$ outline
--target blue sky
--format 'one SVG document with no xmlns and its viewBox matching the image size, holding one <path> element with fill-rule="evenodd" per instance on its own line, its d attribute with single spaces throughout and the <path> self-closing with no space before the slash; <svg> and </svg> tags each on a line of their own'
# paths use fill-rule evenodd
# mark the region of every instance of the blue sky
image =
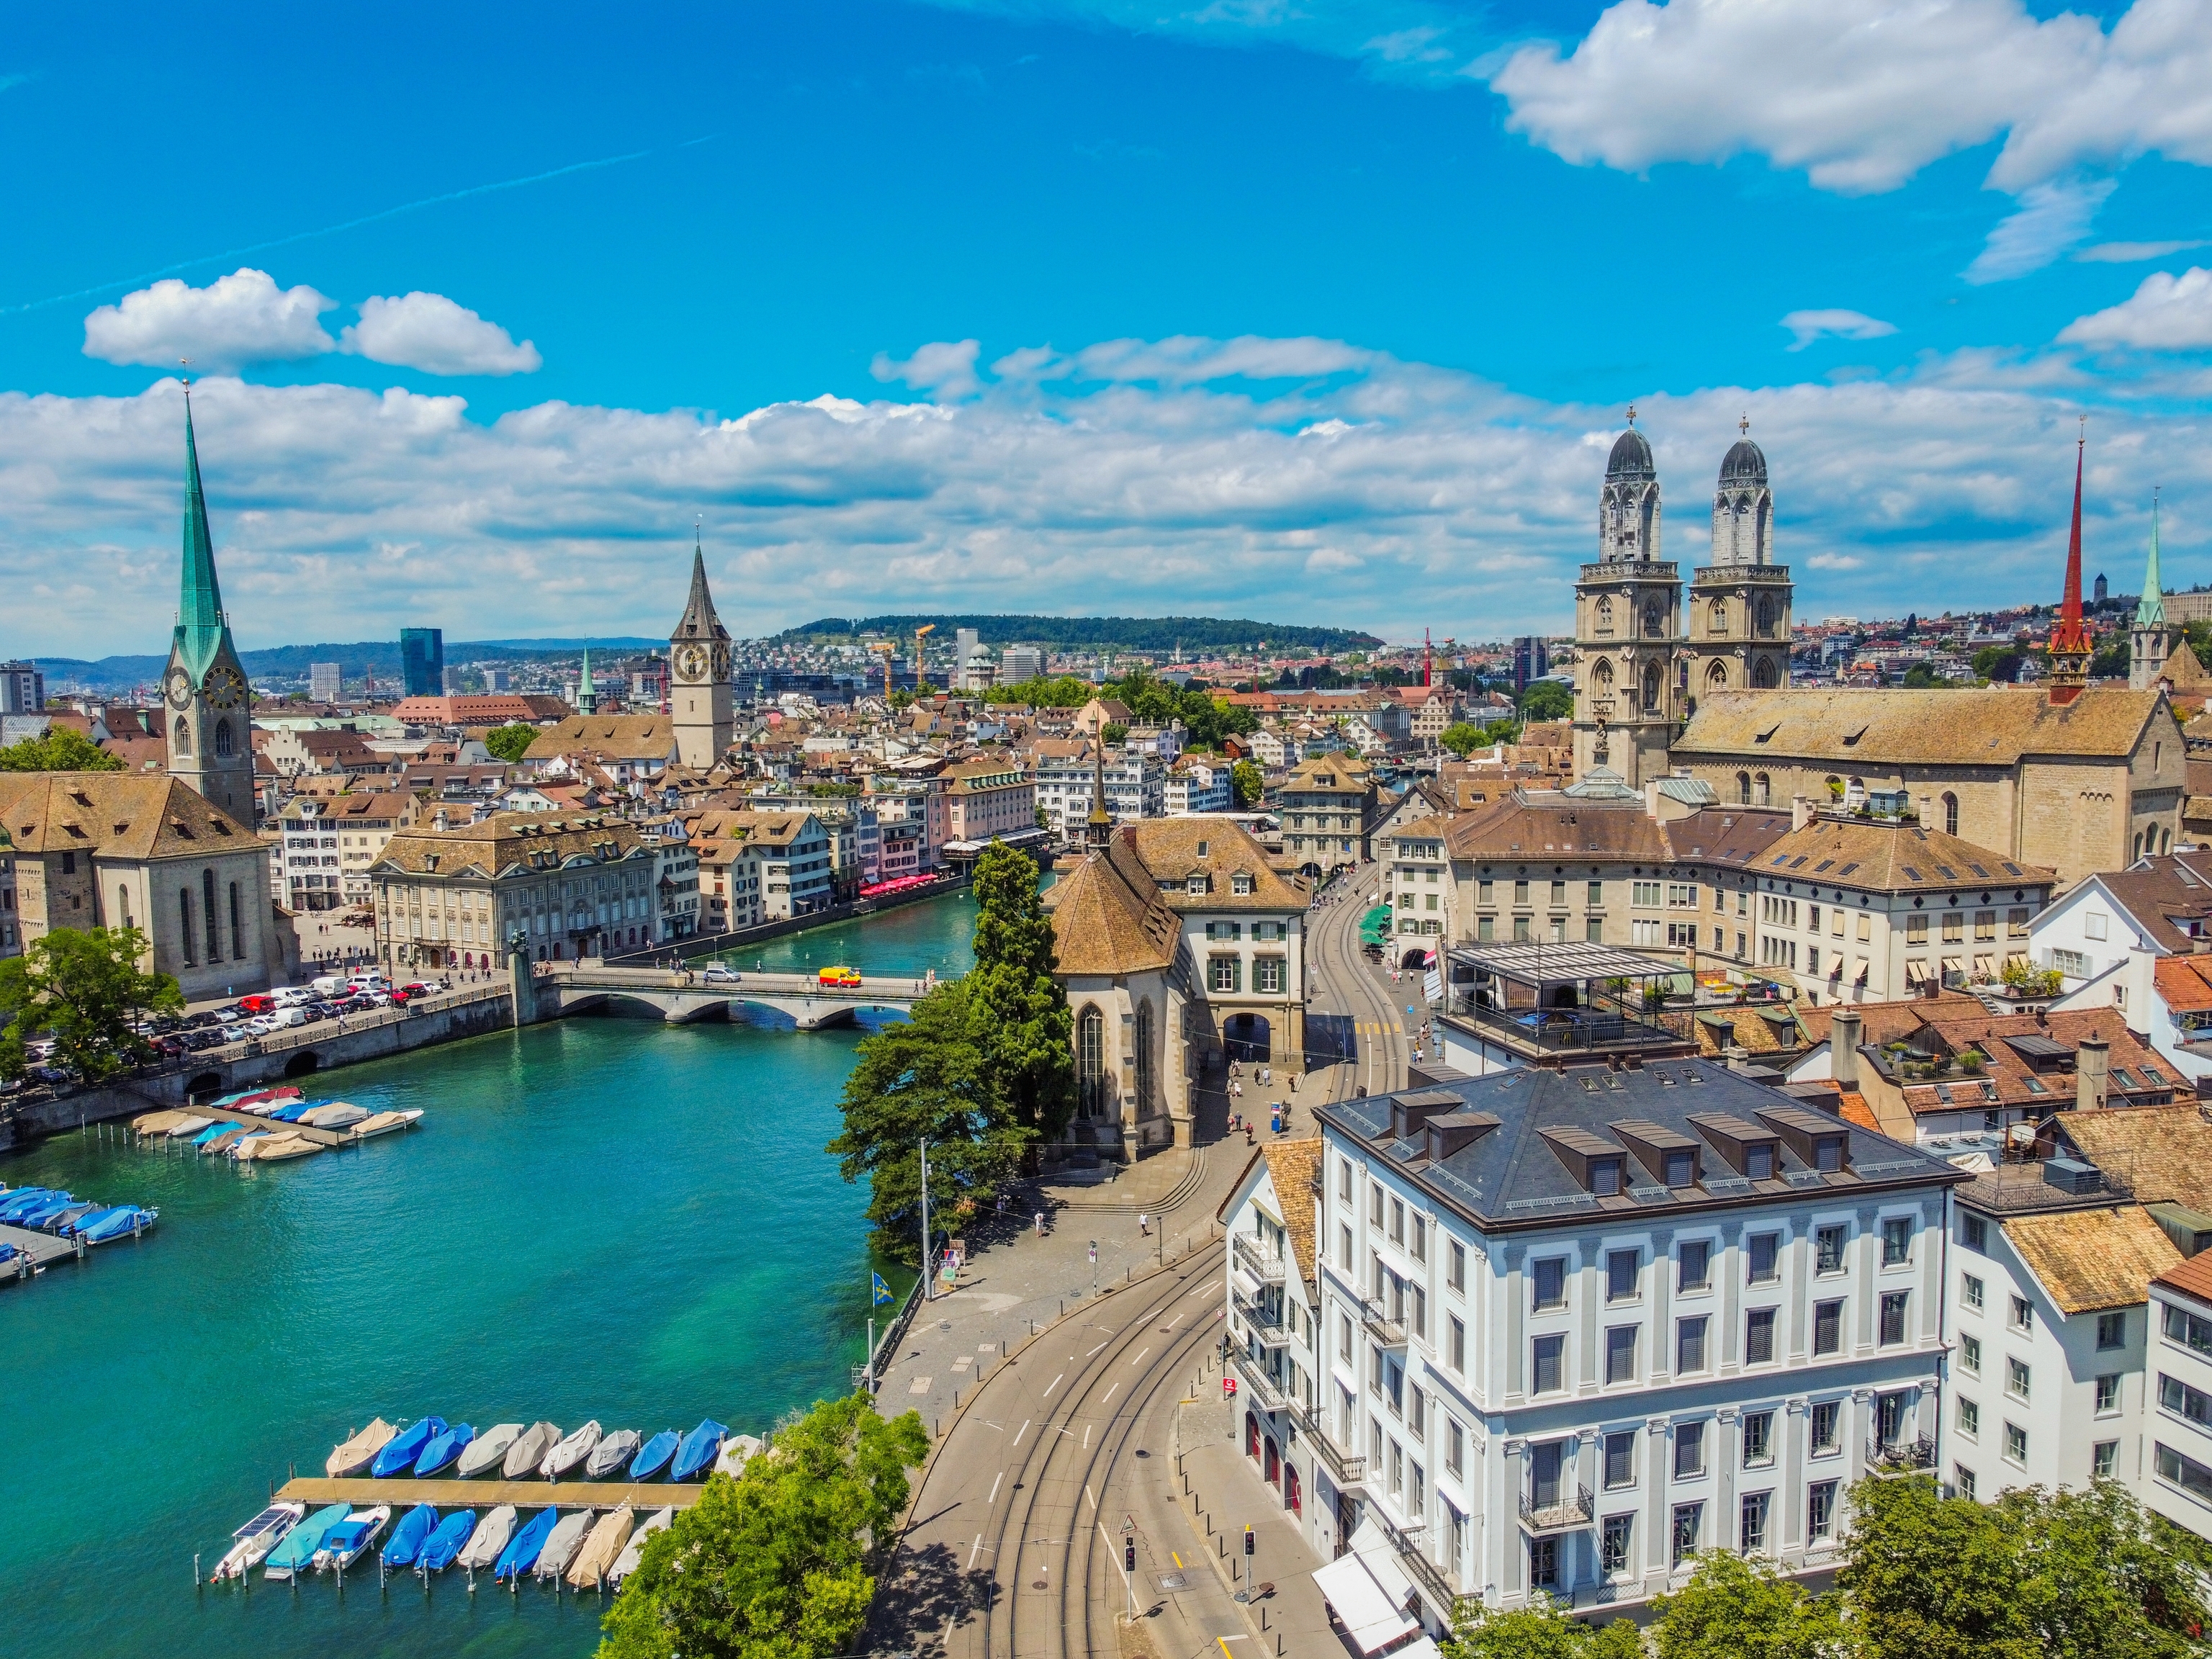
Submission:
<svg viewBox="0 0 2212 1659">
<path fill-rule="evenodd" d="M 1988 0 L 1707 0 L 1480 9 L 1413 0 L 831 3 L 675 6 L 647 13 L 437 8 L 153 9 L 22 17 L 0 52 L 0 129 L 13 231 L 0 270 L 0 576 L 35 601 L 0 620 L 0 649 L 74 654 L 157 648 L 173 602 L 178 356 L 191 355 L 226 593 L 246 643 L 368 636 L 429 621 L 466 637 L 664 629 L 682 607 L 682 544 L 702 519 L 726 611 L 748 633 L 830 612 L 921 607 L 1234 613 L 1476 637 L 1564 624 L 1574 564 L 1588 556 L 1603 436 L 1633 398 L 1660 449 L 1672 556 L 1697 562 L 1714 467 L 1746 410 L 1773 464 L 1783 553 L 1808 616 L 2008 602 L 2056 590 L 2075 412 L 2091 412 L 2091 560 L 2134 584 L 2153 483 L 2166 488 L 2168 582 L 2211 579 L 2194 504 L 2211 484 L 2212 0 L 2140 0 L 2088 18 Z"/>
</svg>

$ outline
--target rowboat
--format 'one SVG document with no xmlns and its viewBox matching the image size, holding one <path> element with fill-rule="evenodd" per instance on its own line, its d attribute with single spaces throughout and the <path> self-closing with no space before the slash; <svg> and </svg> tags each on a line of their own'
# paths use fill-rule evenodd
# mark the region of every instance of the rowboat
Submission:
<svg viewBox="0 0 2212 1659">
<path fill-rule="evenodd" d="M 398 1428 L 379 1418 L 336 1446 L 326 1460 L 326 1475 L 334 1479 L 355 1475 L 371 1463 L 380 1451 L 398 1434 Z"/>
<path fill-rule="evenodd" d="M 539 1474 L 548 1480 L 556 1480 L 582 1464 L 595 1448 L 602 1434 L 601 1426 L 595 1419 L 561 1440 L 547 1452 L 539 1467 Z"/>
<path fill-rule="evenodd" d="M 556 1425 L 542 1420 L 532 1425 L 511 1446 L 501 1466 L 501 1478 L 510 1480 L 524 1478 L 536 1471 L 562 1436 Z"/>
<path fill-rule="evenodd" d="M 219 1562 L 211 1575 L 211 1583 L 240 1577 L 264 1559 L 307 1514 L 306 1504 L 290 1501 L 271 1504 L 233 1533 L 234 1545 Z"/>
<path fill-rule="evenodd" d="M 605 1579 L 614 1561 L 626 1544 L 635 1522 L 634 1511 L 625 1504 L 605 1514 L 592 1528 L 565 1574 L 569 1586 L 580 1590 L 595 1588 Z"/>
<path fill-rule="evenodd" d="M 459 1479 L 473 1479 L 483 1475 L 501 1462 L 511 1448 L 525 1431 L 522 1424 L 509 1423 L 495 1425 L 477 1436 L 461 1450 L 454 1469 Z"/>
</svg>

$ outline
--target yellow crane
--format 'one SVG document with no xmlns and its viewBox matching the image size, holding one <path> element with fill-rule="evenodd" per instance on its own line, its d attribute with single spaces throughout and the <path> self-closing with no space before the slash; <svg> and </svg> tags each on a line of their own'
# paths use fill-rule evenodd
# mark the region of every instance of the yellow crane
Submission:
<svg viewBox="0 0 2212 1659">
<path fill-rule="evenodd" d="M 915 635 L 916 644 L 915 663 L 917 697 L 927 691 L 923 670 L 924 637 L 935 630 L 934 623 L 923 623 L 915 629 Z"/>
<path fill-rule="evenodd" d="M 888 707 L 891 693 L 892 664 L 896 653 L 896 644 L 892 641 L 885 641 L 872 643 L 868 647 L 872 652 L 880 654 L 883 659 L 884 692 L 885 701 Z"/>
</svg>

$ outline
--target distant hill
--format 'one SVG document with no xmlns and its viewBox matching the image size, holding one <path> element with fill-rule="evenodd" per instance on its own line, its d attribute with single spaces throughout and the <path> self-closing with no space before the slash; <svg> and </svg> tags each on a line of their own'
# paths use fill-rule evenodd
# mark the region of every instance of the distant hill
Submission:
<svg viewBox="0 0 2212 1659">
<path fill-rule="evenodd" d="M 779 640 L 843 640 L 865 633 L 909 637 L 918 625 L 934 623 L 938 640 L 946 640 L 957 629 L 975 629 L 988 645 L 1024 643 L 1060 650 L 1121 649 L 1154 653 L 1179 651 L 1212 653 L 1255 647 L 1291 647 L 1326 654 L 1382 647 L 1386 641 L 1374 635 L 1348 629 L 1205 617 L 1061 617 L 1031 615 L 927 615 L 880 616 L 858 619 L 823 618 L 787 631 Z"/>
<path fill-rule="evenodd" d="M 337 662 L 349 678 L 358 677 L 365 669 L 397 684 L 401 672 L 398 643 L 394 640 L 291 646 L 241 652 L 241 661 L 249 676 L 304 678 L 313 662 Z M 586 647 L 623 653 L 665 647 L 665 641 L 630 636 L 445 642 L 444 652 L 448 664 L 576 654 Z M 92 660 L 52 657 L 35 658 L 50 686 L 68 681 L 103 691 L 155 682 L 167 663 L 167 654 L 156 655 L 118 655 Z"/>
</svg>

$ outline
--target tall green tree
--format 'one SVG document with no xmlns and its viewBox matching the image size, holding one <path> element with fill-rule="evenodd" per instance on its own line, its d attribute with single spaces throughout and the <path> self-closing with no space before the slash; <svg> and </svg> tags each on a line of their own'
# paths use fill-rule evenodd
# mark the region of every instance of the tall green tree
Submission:
<svg viewBox="0 0 2212 1659">
<path fill-rule="evenodd" d="M 1257 807 L 1265 792 L 1265 776 L 1263 769 L 1254 761 L 1240 760 L 1231 768 L 1231 783 L 1237 805 L 1243 810 Z"/>
<path fill-rule="evenodd" d="M 1525 721 L 1545 721 L 1570 719 L 1573 712 L 1573 693 L 1569 688 L 1554 681 L 1533 682 L 1520 696 L 1519 708 Z"/>
<path fill-rule="evenodd" d="M 1833 1598 L 1813 1596 L 1771 1561 L 1717 1550 L 1698 1554 L 1690 1582 L 1680 1591 L 1657 1598 L 1653 1604 L 1656 1659 L 1838 1659 L 1848 1651 L 1846 1635 Z"/>
<path fill-rule="evenodd" d="M 71 727 L 53 725 L 43 736 L 25 738 L 0 749 L 0 772 L 109 772 L 123 770 L 123 761 L 98 746 L 85 734 Z"/>
<path fill-rule="evenodd" d="M 1861 1651 L 1869 1659 L 2037 1659 L 2041 1652 L 2022 1613 L 2015 1577 L 2021 1531 L 2017 1513 L 1963 1498 L 1945 1499 L 1925 1478 L 1864 1480 L 1851 1489 L 1853 1520 L 1838 1580 Z"/>
<path fill-rule="evenodd" d="M 973 941 L 975 965 L 963 981 L 973 1011 L 982 1024 L 987 1062 L 1017 1124 L 1047 1141 L 1059 1139 L 1074 1112 L 1077 1098 L 1071 1012 L 1064 990 L 1054 975 L 1057 956 L 1051 921 L 1042 902 L 1036 866 L 1026 855 L 995 843 L 978 859 L 972 883 L 978 915 Z"/>
<path fill-rule="evenodd" d="M 492 729 L 484 735 L 483 741 L 487 749 L 495 758 L 510 764 L 518 763 L 539 733 L 537 726 L 523 722 L 512 722 Z"/>
<path fill-rule="evenodd" d="M 911 1491 L 907 1471 L 927 1459 L 928 1437 L 916 1413 L 885 1421 L 865 1393 L 823 1403 L 781 1426 L 738 1476 L 712 1475 L 698 1502 L 646 1541 L 638 1565 L 603 1619 L 599 1659 L 821 1659 L 847 1652 L 864 1624 L 877 1583 L 871 1568 L 884 1558 Z"/>
<path fill-rule="evenodd" d="M 146 936 L 135 928 L 54 929 L 28 945 L 21 956 L 0 962 L 0 1077 L 20 1078 L 27 1063 L 26 1043 L 46 1035 L 55 1041 L 55 1060 L 96 1082 L 151 1060 L 153 1049 L 131 1027 L 153 1013 L 179 1012 L 185 1005 L 178 983 L 171 975 L 141 969 L 140 960 L 151 948 Z"/>
<path fill-rule="evenodd" d="M 1577 1620 L 1563 1607 L 1546 1597 L 1522 1608 L 1501 1611 L 1489 1608 L 1478 1601 L 1463 1602 L 1452 1634 L 1438 1644 L 1446 1659 L 1641 1659 L 1642 1649 L 1636 1626 L 1626 1619 L 1617 1619 L 1601 1627 Z"/>
<path fill-rule="evenodd" d="M 1482 731 L 1470 722 L 1455 721 L 1444 728 L 1438 739 L 1442 746 L 1462 758 L 1474 749 L 1484 744 L 1486 740 Z"/>
</svg>

